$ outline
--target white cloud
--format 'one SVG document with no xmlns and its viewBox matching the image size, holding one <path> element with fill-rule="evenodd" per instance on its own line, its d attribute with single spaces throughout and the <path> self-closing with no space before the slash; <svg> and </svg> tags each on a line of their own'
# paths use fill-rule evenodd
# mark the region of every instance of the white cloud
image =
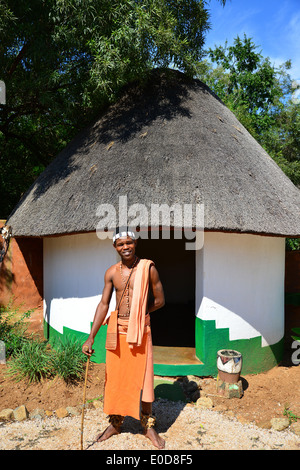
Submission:
<svg viewBox="0 0 300 470">
<path fill-rule="evenodd" d="M 300 29 L 300 10 L 298 13 L 294 14 L 290 20 L 288 25 L 287 28 L 288 35 L 290 42 L 294 44 L 296 46 L 294 47 L 299 47 Z"/>
<path fill-rule="evenodd" d="M 293 15 L 288 24 L 286 28 L 287 38 L 287 54 L 289 54 L 292 61 L 292 69 L 291 73 L 292 77 L 298 80 L 300 79 L 300 56 L 299 51 L 300 29 L 300 11 Z"/>
<path fill-rule="evenodd" d="M 241 3 L 240 0 L 233 0 L 226 4 L 225 8 L 221 7 L 218 2 L 211 2 L 211 6 L 212 18 L 211 16 L 212 29 L 208 35 L 206 46 L 211 48 L 215 45 L 224 44 L 227 38 L 228 44 L 232 44 L 237 35 L 243 37 L 244 33 L 251 38 L 264 57 L 269 57 L 272 63 L 278 66 L 290 59 L 292 62 L 292 68 L 290 72 L 291 77 L 296 80 L 300 80 L 300 55 L 299 51 L 300 29 L 300 0 L 245 0 Z"/>
</svg>

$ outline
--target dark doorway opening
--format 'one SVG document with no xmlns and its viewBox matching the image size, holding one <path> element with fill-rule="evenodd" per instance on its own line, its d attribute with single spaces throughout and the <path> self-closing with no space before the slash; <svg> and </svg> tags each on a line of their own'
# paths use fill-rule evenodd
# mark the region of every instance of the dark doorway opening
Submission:
<svg viewBox="0 0 300 470">
<path fill-rule="evenodd" d="M 180 347 L 195 348 L 195 250 L 185 250 L 186 239 L 183 236 L 182 239 L 175 239 L 171 231 L 171 239 L 151 239 L 149 234 L 148 240 L 139 237 L 137 247 L 137 255 L 141 258 L 145 258 L 153 260 L 157 268 L 163 285 L 165 296 L 165 306 L 151 314 L 151 325 L 153 345 L 157 346 Z"/>
</svg>

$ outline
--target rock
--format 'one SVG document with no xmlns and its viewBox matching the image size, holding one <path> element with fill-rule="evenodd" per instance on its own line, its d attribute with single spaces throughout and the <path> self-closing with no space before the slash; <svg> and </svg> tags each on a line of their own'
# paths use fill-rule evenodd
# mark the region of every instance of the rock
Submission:
<svg viewBox="0 0 300 470">
<path fill-rule="evenodd" d="M 0 410 L 0 421 L 8 421 L 13 420 L 13 409 L 9 409 L 11 408 L 7 409 L 3 409 L 1 412 Z"/>
<path fill-rule="evenodd" d="M 17 421 L 22 421 L 27 419 L 29 415 L 28 411 L 25 405 L 20 405 L 22 406 L 17 407 L 13 412 L 14 419 Z"/>
<path fill-rule="evenodd" d="M 256 423 L 257 427 L 261 428 L 262 429 L 270 429 L 271 427 L 271 422 L 268 420 L 261 420 L 263 421 L 259 421 Z"/>
<path fill-rule="evenodd" d="M 199 399 L 200 395 L 200 391 L 198 388 L 196 391 L 192 393 L 191 398 L 192 401 L 195 402 Z"/>
<path fill-rule="evenodd" d="M 198 385 L 195 381 L 191 381 L 189 382 L 185 385 L 185 389 L 187 393 L 194 392 L 198 389 Z"/>
<path fill-rule="evenodd" d="M 93 401 L 93 407 L 96 409 L 102 408 L 103 405 L 101 401 L 100 400 L 97 400 Z"/>
<path fill-rule="evenodd" d="M 72 416 L 76 416 L 80 414 L 81 412 L 80 408 L 78 407 L 69 406 L 67 407 L 66 408 L 67 412 Z"/>
<path fill-rule="evenodd" d="M 187 377 L 188 381 L 192 381 L 197 383 L 198 388 L 200 387 L 202 379 L 200 377 L 192 375 L 188 375 Z"/>
<path fill-rule="evenodd" d="M 217 383 L 217 393 L 225 398 L 240 398 L 243 396 L 243 392 L 242 381 L 240 380 L 236 383 L 230 384 L 232 383 L 223 382 L 223 381 L 219 379 Z"/>
<path fill-rule="evenodd" d="M 281 431 L 289 427 L 289 419 L 287 418 L 272 418 L 271 421 L 271 428 L 277 431 Z"/>
<path fill-rule="evenodd" d="M 60 407 L 62 408 L 57 409 L 56 412 L 56 416 L 59 418 L 64 418 L 68 416 L 69 414 L 66 408 Z"/>
<path fill-rule="evenodd" d="M 213 401 L 208 397 L 201 397 L 197 400 L 196 405 L 198 407 L 204 409 L 209 409 L 213 408 Z"/>
<path fill-rule="evenodd" d="M 297 435 L 300 436 L 300 422 L 293 422 L 290 426 L 290 430 Z"/>
<path fill-rule="evenodd" d="M 183 385 L 187 384 L 189 381 L 189 376 L 181 376 L 177 378 L 177 381 Z"/>
<path fill-rule="evenodd" d="M 47 417 L 49 417 L 53 416 L 53 411 L 47 410 L 46 409 L 45 413 Z"/>
<path fill-rule="evenodd" d="M 40 408 L 36 409 L 29 414 L 29 419 L 41 419 L 45 418 L 46 414 L 44 410 L 45 409 L 38 409 Z"/>
</svg>

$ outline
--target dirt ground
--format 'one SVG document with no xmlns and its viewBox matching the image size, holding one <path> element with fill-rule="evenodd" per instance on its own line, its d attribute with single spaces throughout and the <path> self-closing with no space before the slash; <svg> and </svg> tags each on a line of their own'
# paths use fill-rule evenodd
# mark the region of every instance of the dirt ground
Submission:
<svg viewBox="0 0 300 470">
<path fill-rule="evenodd" d="M 256 375 L 242 375 L 244 394 L 241 398 L 226 398 L 216 395 L 216 378 L 202 378 L 199 383 L 202 391 L 212 398 L 214 409 L 230 416 L 234 416 L 242 422 L 250 422 L 263 426 L 274 417 L 282 417 L 287 408 L 292 414 L 300 417 L 300 366 L 290 366 L 280 365 L 267 372 Z M 76 384 L 67 384 L 61 379 L 46 380 L 43 382 L 29 385 L 25 382 L 16 382 L 6 376 L 7 365 L 0 365 L 0 410 L 7 408 L 14 409 L 24 403 L 30 413 L 37 408 L 52 411 L 62 407 L 81 405 L 83 398 L 83 381 Z M 86 393 L 86 400 L 92 400 L 103 396 L 105 372 L 105 365 L 90 363 Z"/>
<path fill-rule="evenodd" d="M 292 365 L 291 360 L 291 351 L 290 344 L 285 345 L 285 356 L 281 364 L 266 372 L 255 375 L 241 375 L 244 393 L 242 398 L 233 398 L 229 399 L 216 394 L 216 378 L 204 377 L 197 381 L 200 386 L 200 390 L 212 399 L 214 409 L 227 415 L 234 416 L 242 422 L 254 424 L 265 427 L 273 417 L 283 417 L 286 409 L 290 415 L 298 416 L 300 421 L 300 365 Z M 23 382 L 16 382 L 11 378 L 7 378 L 7 365 L 0 365 L 0 411 L 6 408 L 15 408 L 24 404 L 29 412 L 39 408 L 50 411 L 54 411 L 62 407 L 81 405 L 83 400 L 84 380 L 75 384 L 67 384 L 61 379 L 46 380 L 40 383 L 30 384 Z M 90 362 L 86 392 L 86 400 L 93 400 L 104 397 L 105 364 L 97 364 Z M 42 335 L 42 329 L 40 315 L 36 314 L 31 320 L 29 330 Z M 188 378 L 193 381 L 193 376 Z"/>
</svg>

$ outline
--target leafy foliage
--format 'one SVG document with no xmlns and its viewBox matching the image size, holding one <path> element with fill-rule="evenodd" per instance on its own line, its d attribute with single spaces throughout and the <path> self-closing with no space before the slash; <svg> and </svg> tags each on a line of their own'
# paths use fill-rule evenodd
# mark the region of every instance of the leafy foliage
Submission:
<svg viewBox="0 0 300 470">
<path fill-rule="evenodd" d="M 66 337 L 61 340 L 57 340 L 52 346 L 46 341 L 42 341 L 36 335 L 27 333 L 28 318 L 29 320 L 32 310 L 20 314 L 19 309 L 11 310 L 10 304 L 5 307 L 0 307 L 0 338 L 5 344 L 8 369 L 8 375 L 12 377 L 17 381 L 24 380 L 31 382 L 37 382 L 46 378 L 58 376 L 67 382 L 81 379 L 84 371 L 84 366 L 86 362 L 86 357 L 81 351 L 82 343 L 70 337 Z"/>
<path fill-rule="evenodd" d="M 300 250 L 300 240 L 299 238 L 295 239 L 291 238 L 287 238 L 289 239 L 286 239 L 286 249 L 287 251 L 291 251 Z"/>
<path fill-rule="evenodd" d="M 300 419 L 300 416 L 298 416 L 293 412 L 290 410 L 288 405 L 285 405 L 285 406 L 284 410 L 283 415 L 286 416 L 289 420 L 290 425 L 293 422 L 297 422 L 298 419 Z"/>
<path fill-rule="evenodd" d="M 72 338 L 68 336 L 58 341 L 54 344 L 54 348 L 50 360 L 52 369 L 56 375 L 60 377 L 66 381 L 66 382 L 79 379 L 82 377 L 83 370 L 86 359 L 82 352 L 82 343 Z"/>
<path fill-rule="evenodd" d="M 66 337 L 63 341 L 58 341 L 54 348 L 46 341 L 41 341 L 40 339 L 31 337 L 28 341 L 22 343 L 19 348 L 14 351 L 7 364 L 8 370 L 7 374 L 17 381 L 24 380 L 30 382 L 38 382 L 44 379 L 55 377 L 60 377 L 66 382 L 70 382 L 82 379 L 84 370 L 84 366 L 86 362 L 86 358 L 81 351 L 81 344 L 77 341 Z"/>
<path fill-rule="evenodd" d="M 0 105 L 0 216 L 6 218 L 24 192 L 45 167 L 70 140 L 110 102 L 116 98 L 123 85 L 135 79 L 142 79 L 152 67 L 174 66 L 191 74 L 195 73 L 199 61 L 202 57 L 205 34 L 209 27 L 208 1 L 199 0 L 47 0 L 0 0 L 0 70 L 6 86 L 7 97 L 5 105 Z M 219 0 L 224 6 L 227 0 Z"/>
<path fill-rule="evenodd" d="M 300 344 L 300 328 L 298 327 L 296 327 L 292 329 L 293 334 L 292 337 L 294 340 L 299 342 Z"/>
<path fill-rule="evenodd" d="M 48 345 L 46 342 L 42 342 L 38 340 L 32 340 L 23 344 L 22 348 L 15 353 L 9 362 L 8 375 L 13 377 L 17 381 L 26 380 L 30 383 L 39 381 L 50 376 L 51 374 L 51 364 L 49 361 L 49 354 L 47 350 Z"/>
<path fill-rule="evenodd" d="M 244 35 L 243 39 L 237 37 L 231 46 L 218 46 L 206 52 L 211 61 L 207 61 L 201 72 L 200 78 L 208 84 L 211 88 L 235 114 L 240 121 L 272 157 L 294 184 L 300 186 L 300 100 L 295 99 L 295 93 L 300 87 L 290 76 L 291 63 L 289 60 L 277 68 L 257 50 L 258 48 L 252 40 Z"/>
<path fill-rule="evenodd" d="M 0 306 L 0 339 L 5 342 L 6 353 L 7 357 L 11 356 L 15 352 L 21 349 L 24 344 L 30 340 L 30 335 L 27 334 L 27 329 L 26 325 L 25 320 L 29 318 L 33 310 L 29 310 L 21 314 L 18 309 L 11 310 L 11 302 L 8 305 L 4 307 Z"/>
</svg>

